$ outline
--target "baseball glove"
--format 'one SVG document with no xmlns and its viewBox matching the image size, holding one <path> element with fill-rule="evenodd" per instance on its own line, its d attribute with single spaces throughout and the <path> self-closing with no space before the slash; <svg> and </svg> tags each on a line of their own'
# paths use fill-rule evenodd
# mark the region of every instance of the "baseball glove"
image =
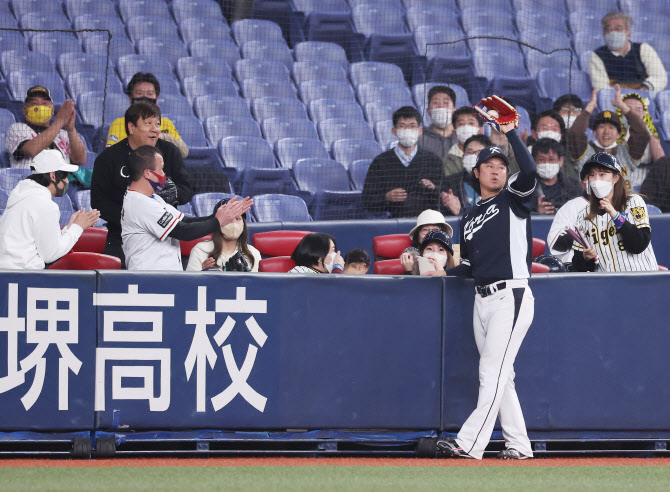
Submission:
<svg viewBox="0 0 670 492">
<path fill-rule="evenodd" d="M 495 95 L 481 99 L 478 105 L 474 106 L 485 122 L 491 124 L 496 130 L 500 131 L 500 126 L 513 123 L 515 128 L 519 128 L 519 116 L 516 110 L 509 104 L 497 95 Z M 479 105 L 487 107 L 486 111 L 479 107 Z"/>
<path fill-rule="evenodd" d="M 169 178 L 166 178 L 164 186 L 162 190 L 157 193 L 165 202 L 175 207 L 178 203 L 178 190 L 174 181 Z"/>
</svg>

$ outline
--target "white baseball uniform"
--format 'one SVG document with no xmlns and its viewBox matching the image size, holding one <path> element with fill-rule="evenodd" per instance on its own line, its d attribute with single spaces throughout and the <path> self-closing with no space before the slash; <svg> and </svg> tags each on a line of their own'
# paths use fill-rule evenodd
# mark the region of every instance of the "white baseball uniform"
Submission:
<svg viewBox="0 0 670 492">
<path fill-rule="evenodd" d="M 565 203 L 556 213 L 547 237 L 547 242 L 550 249 L 550 253 L 558 258 L 565 263 L 570 263 L 575 252 L 571 249 L 567 252 L 555 250 L 553 247 L 558 237 L 568 228 L 576 229 L 577 223 L 577 216 L 588 202 L 584 197 L 580 196 Z"/>
<path fill-rule="evenodd" d="M 135 191 L 127 190 L 124 198 L 121 216 L 121 237 L 128 270 L 140 270 L 183 271 L 181 259 L 180 241 L 172 238 L 168 235 L 184 217 L 183 213 L 170 205 L 165 203 L 161 197 L 155 194 L 150 197 Z"/>
<path fill-rule="evenodd" d="M 14 154 L 21 143 L 32 139 L 36 137 L 39 133 L 25 123 L 19 122 L 11 125 L 8 129 L 5 140 L 6 149 L 10 155 L 10 166 L 13 168 L 22 168 L 29 169 L 32 162 L 32 158 L 25 156 L 21 159 L 17 159 Z M 70 164 L 70 144 L 68 135 L 66 131 L 61 129 L 54 140 L 52 148 L 56 148 L 61 151 L 66 162 Z"/>
</svg>

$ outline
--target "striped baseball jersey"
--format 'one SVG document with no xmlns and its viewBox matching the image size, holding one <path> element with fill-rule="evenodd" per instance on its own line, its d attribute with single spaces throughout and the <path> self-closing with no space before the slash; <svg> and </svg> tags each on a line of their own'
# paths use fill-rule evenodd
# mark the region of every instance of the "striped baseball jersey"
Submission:
<svg viewBox="0 0 670 492">
<path fill-rule="evenodd" d="M 622 168 L 622 175 L 626 188 L 633 191 L 639 191 L 640 188 L 650 169 L 650 165 L 644 165 L 642 160 L 636 161 L 631 157 L 627 143 L 623 143 L 612 149 L 604 151 L 615 155 Z M 601 150 L 596 150 L 590 142 L 584 153 L 575 163 L 578 172 L 580 172 L 585 163 L 596 153 Z"/>
<path fill-rule="evenodd" d="M 596 266 L 596 271 L 611 272 L 650 271 L 659 270 L 651 242 L 643 252 L 638 254 L 633 254 L 625 250 L 622 236 L 618 234 L 610 215 L 604 212 L 591 219 L 585 218 L 589 213 L 590 204 L 586 204 L 577 217 L 576 224 L 582 235 L 586 237 L 590 244 L 595 246 L 598 259 Z M 632 195 L 628 201 L 625 211 L 626 220 L 639 228 L 650 228 L 648 212 L 644 200 L 638 195 Z M 583 247 L 575 241 L 572 246 L 576 250 L 583 251 Z"/>
</svg>

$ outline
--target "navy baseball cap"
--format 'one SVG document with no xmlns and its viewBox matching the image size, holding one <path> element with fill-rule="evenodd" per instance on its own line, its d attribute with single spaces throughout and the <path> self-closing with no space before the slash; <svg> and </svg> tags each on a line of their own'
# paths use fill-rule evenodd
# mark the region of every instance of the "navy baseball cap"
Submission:
<svg viewBox="0 0 670 492">
<path fill-rule="evenodd" d="M 479 167 L 483 163 L 494 157 L 500 158 L 504 162 L 505 166 L 509 167 L 509 162 L 507 157 L 504 152 L 500 147 L 496 146 L 490 146 L 481 150 L 477 158 L 476 166 L 474 167 Z"/>
<path fill-rule="evenodd" d="M 454 254 L 453 243 L 452 238 L 442 230 L 433 230 L 428 233 L 424 238 L 421 244 L 419 249 L 422 254 L 425 249 L 429 243 L 434 242 L 438 242 L 453 255 Z"/>
<path fill-rule="evenodd" d="M 580 173 L 580 178 L 583 182 L 591 168 L 597 166 L 609 169 L 616 173 L 622 174 L 622 168 L 615 156 L 606 152 L 598 152 L 591 156 L 591 157 L 584 165 Z"/>
<path fill-rule="evenodd" d="M 51 94 L 50 96 L 50 91 L 46 88 L 42 86 L 34 86 L 29 88 L 26 94 L 26 98 L 25 98 L 24 102 L 26 102 L 30 99 L 36 97 L 41 97 L 50 101 L 52 101 Z"/>
</svg>

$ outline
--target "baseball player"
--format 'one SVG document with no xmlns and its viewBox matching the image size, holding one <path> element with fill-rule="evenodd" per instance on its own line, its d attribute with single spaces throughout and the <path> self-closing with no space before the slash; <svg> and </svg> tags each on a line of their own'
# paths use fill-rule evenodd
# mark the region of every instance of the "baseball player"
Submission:
<svg viewBox="0 0 670 492">
<path fill-rule="evenodd" d="M 248 197 L 243 200 L 237 201 L 236 197 L 218 209 L 216 214 L 207 217 L 189 218 L 172 206 L 166 203 L 156 192 L 161 190 L 166 180 L 166 175 L 163 169 L 164 163 L 160 150 L 150 144 L 139 147 L 130 153 L 128 167 L 130 183 L 124 198 L 121 216 L 121 234 L 124 252 L 129 270 L 171 270 L 182 271 L 180 240 L 189 241 L 199 238 L 218 230 L 250 209 L 253 201 Z"/>
<path fill-rule="evenodd" d="M 485 120 L 506 136 L 514 152 L 521 172 L 508 179 L 509 161 L 500 147 L 490 146 L 480 151 L 473 173 L 481 199 L 461 219 L 460 231 L 461 265 L 446 270 L 446 275 L 474 277 L 476 291 L 473 318 L 474 337 L 480 354 L 479 371 L 479 393 L 477 407 L 468 418 L 455 439 L 437 441 L 438 453 L 448 456 L 481 459 L 492 434 L 496 418 L 500 419 L 507 448 L 497 455 L 502 459 L 527 459 L 533 456 L 520 404 L 515 389 L 513 363 L 534 315 L 534 298 L 528 285 L 531 269 L 532 237 L 530 219 L 531 198 L 536 186 L 536 165 L 516 131 L 519 118 L 515 109 L 495 95 L 479 101 L 489 112 L 476 108 Z"/>
<path fill-rule="evenodd" d="M 610 272 L 633 271 L 654 271 L 659 269 L 651 243 L 651 231 L 646 204 L 641 196 L 627 190 L 622 175 L 622 168 L 615 156 L 605 152 L 601 152 L 593 155 L 584 165 L 581 171 L 581 180 L 588 178 L 589 202 L 579 213 L 576 222 L 578 229 L 575 233 L 573 265 L 577 271 L 601 271 Z"/>
</svg>

